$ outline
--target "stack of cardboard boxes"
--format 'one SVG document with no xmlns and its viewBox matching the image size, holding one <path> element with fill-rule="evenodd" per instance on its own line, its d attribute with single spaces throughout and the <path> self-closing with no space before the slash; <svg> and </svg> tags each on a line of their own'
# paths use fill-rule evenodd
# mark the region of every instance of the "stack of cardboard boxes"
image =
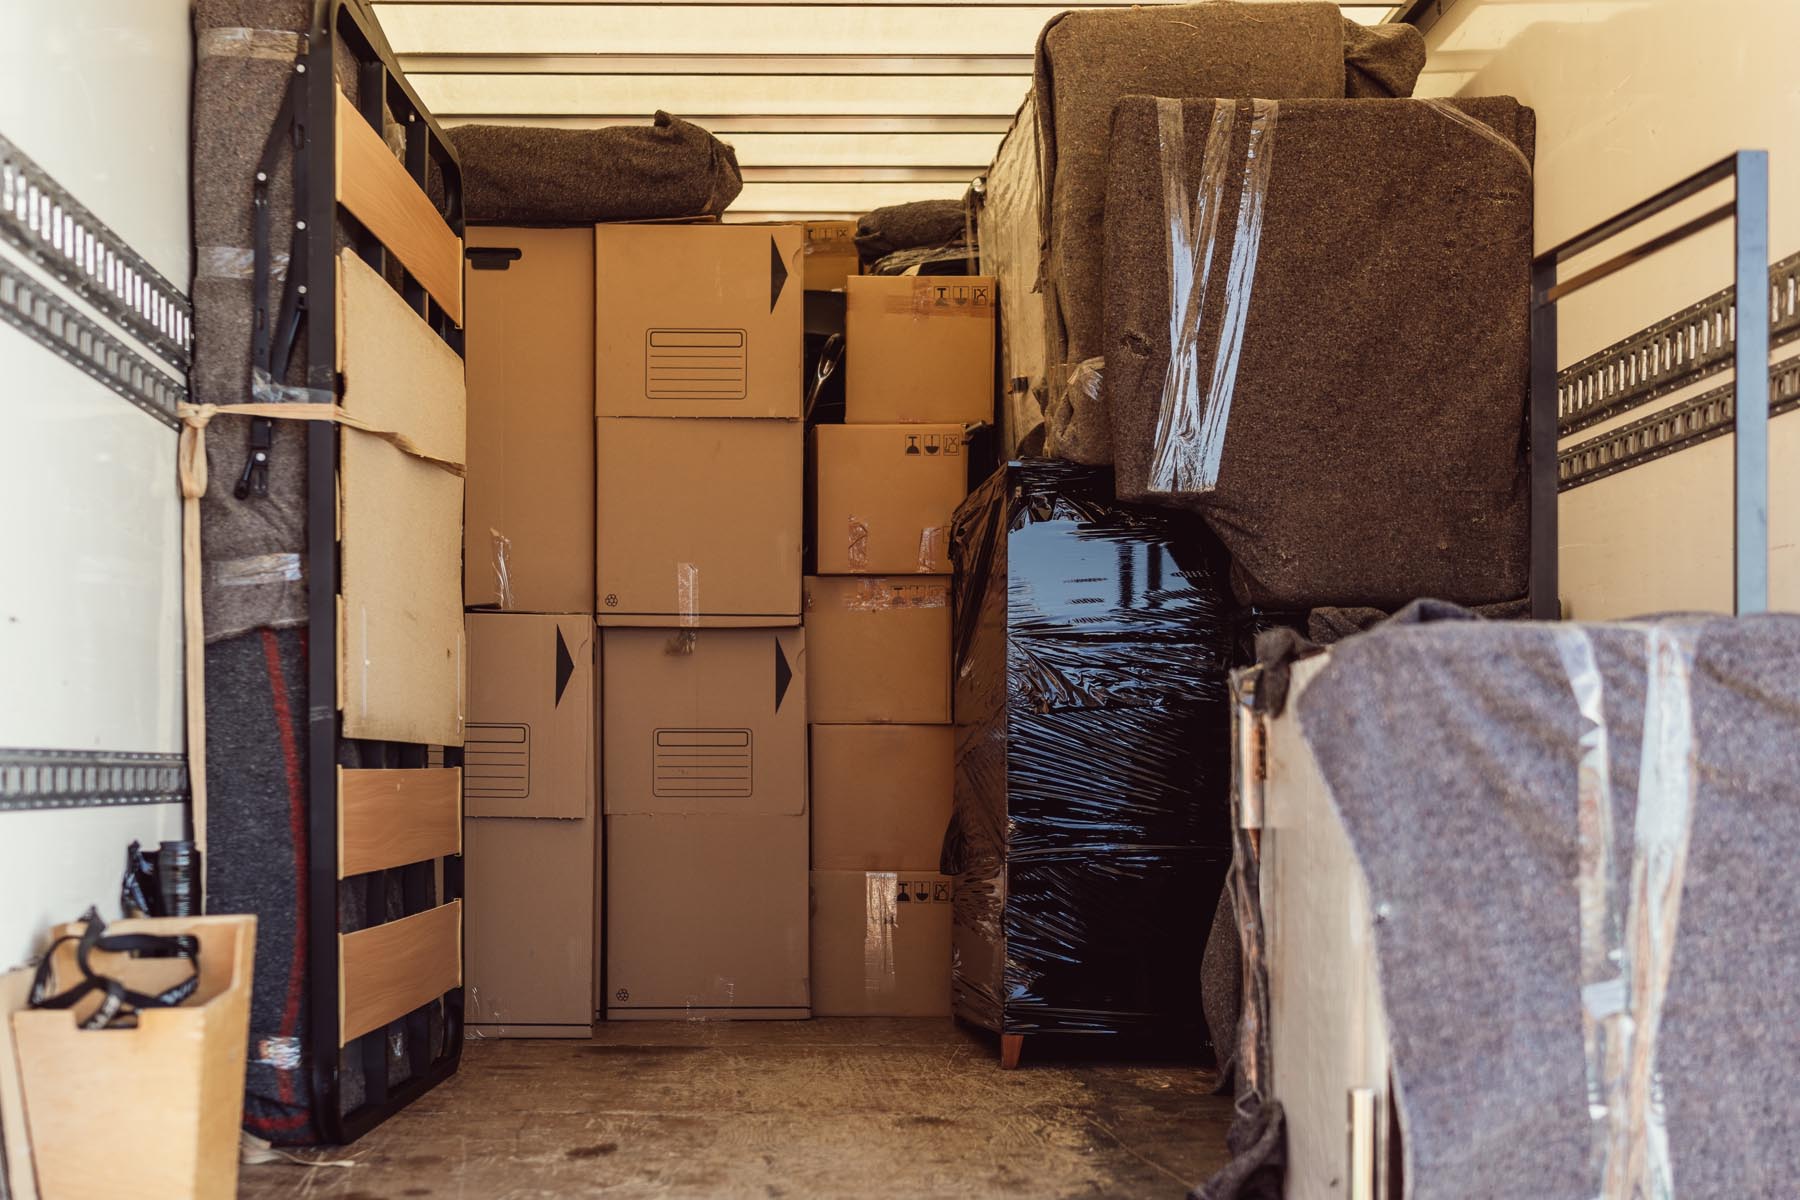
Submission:
<svg viewBox="0 0 1800 1200">
<path fill-rule="evenodd" d="M 805 627 L 809 640 L 812 789 L 813 1007 L 817 1015 L 945 1015 L 950 1009 L 951 883 L 937 868 L 953 796 L 950 658 L 951 624 L 948 533 L 952 515 L 968 489 L 965 426 L 991 421 L 994 398 L 994 291 L 990 280 L 946 277 L 851 277 L 846 284 L 846 424 L 817 426 L 810 436 L 809 526 L 815 573 L 805 581 Z"/>
</svg>

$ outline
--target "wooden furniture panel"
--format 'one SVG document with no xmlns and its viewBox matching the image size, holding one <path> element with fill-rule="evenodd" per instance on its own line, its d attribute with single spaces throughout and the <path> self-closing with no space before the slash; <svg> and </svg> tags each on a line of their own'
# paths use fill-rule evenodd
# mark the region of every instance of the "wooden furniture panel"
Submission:
<svg viewBox="0 0 1800 1200">
<path fill-rule="evenodd" d="M 339 769 L 339 878 L 461 853 L 460 769 Z"/>
<path fill-rule="evenodd" d="M 462 273 L 462 243 L 381 137 L 340 91 L 336 98 L 336 188 L 338 202 L 384 244 L 460 327 L 463 320 Z"/>
<path fill-rule="evenodd" d="M 340 936 L 339 962 L 340 1012 L 339 1046 L 387 1024 L 461 985 L 462 901 L 455 900 L 432 910 Z"/>
</svg>

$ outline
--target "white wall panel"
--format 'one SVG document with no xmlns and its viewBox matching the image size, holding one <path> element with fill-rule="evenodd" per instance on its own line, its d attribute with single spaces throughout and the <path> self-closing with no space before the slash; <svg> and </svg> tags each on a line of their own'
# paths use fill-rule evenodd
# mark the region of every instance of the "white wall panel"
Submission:
<svg viewBox="0 0 1800 1200">
<path fill-rule="evenodd" d="M 1012 116 L 1022 101 L 1030 83 L 1024 76 L 906 76 L 508 75 L 412 75 L 408 78 L 431 111 L 457 117 L 485 114 L 613 114 L 667 110 L 679 115 L 965 115 Z"/>
<path fill-rule="evenodd" d="M 1800 6 L 1789 0 L 1461 0 L 1427 36 L 1432 52 L 1422 93 L 1513 94 L 1538 110 L 1537 240 L 1540 250 L 1555 245 L 1742 147 L 1771 151 L 1773 258 L 1800 250 L 1800 75 L 1793 70 L 1793 47 L 1800 42 Z M 1725 439 L 1564 493 L 1561 561 L 1565 596 L 1575 614 L 1595 620 L 1675 607 L 1729 608 L 1729 439 Z M 1723 226 L 1596 285 L 1560 306 L 1562 365 L 1568 365 L 1730 284 L 1730 229 Z M 1800 608 L 1800 555 L 1791 507 L 1800 503 L 1791 481 L 1800 478 L 1800 413 L 1777 418 L 1773 428 L 1773 599 L 1779 607 Z M 1729 198 L 1728 190 L 1720 189 L 1604 249 L 1608 255 Z"/>
<path fill-rule="evenodd" d="M 174 432 L 10 326 L 0 328 L 0 580 L 0 747 L 175 752 L 182 750 L 179 537 Z M 191 36 L 190 0 L 81 0 L 69 3 L 8 3 L 0 49 L 0 130 L 179 287 L 191 278 L 188 154 Z M 0 812 L 0 967 L 25 958 L 50 923 L 72 919 L 91 903 L 114 917 L 125 845 L 180 836 L 185 813 L 178 804 Z"/>
</svg>

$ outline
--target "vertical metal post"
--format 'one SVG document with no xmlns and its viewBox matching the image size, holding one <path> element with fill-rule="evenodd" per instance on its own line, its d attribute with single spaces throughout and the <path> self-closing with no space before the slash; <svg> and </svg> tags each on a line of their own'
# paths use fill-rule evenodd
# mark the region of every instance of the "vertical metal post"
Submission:
<svg viewBox="0 0 1800 1200">
<path fill-rule="evenodd" d="M 1529 409 L 1530 517 L 1529 553 L 1531 617 L 1535 620 L 1557 620 L 1561 616 L 1558 573 L 1558 429 L 1559 425 L 1557 308 L 1549 293 L 1557 283 L 1557 259 L 1552 253 L 1533 261 L 1531 289 L 1531 357 Z"/>
<path fill-rule="evenodd" d="M 1736 157 L 1735 282 L 1736 286 L 1734 531 L 1735 535 L 1734 604 L 1738 614 L 1766 612 L 1769 605 L 1769 355 L 1770 351 L 1769 216 L 1769 172 L 1767 151 L 1741 151 Z"/>
</svg>

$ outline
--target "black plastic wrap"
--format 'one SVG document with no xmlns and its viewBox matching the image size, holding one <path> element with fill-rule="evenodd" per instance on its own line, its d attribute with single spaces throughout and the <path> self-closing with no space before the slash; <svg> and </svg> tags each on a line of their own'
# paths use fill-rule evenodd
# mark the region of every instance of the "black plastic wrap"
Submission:
<svg viewBox="0 0 1800 1200">
<path fill-rule="evenodd" d="M 957 763 L 955 812 L 941 867 L 956 876 L 953 1003 L 964 1020 L 1004 1033 L 1153 1033 L 1198 1043 L 1206 1037 L 1200 998 L 1201 954 L 1230 861 L 1228 671 L 1233 643 L 1228 564 L 1212 533 L 1189 513 L 1116 503 L 1110 471 L 1047 459 L 1005 464 L 966 500 L 952 525 Z"/>
</svg>

